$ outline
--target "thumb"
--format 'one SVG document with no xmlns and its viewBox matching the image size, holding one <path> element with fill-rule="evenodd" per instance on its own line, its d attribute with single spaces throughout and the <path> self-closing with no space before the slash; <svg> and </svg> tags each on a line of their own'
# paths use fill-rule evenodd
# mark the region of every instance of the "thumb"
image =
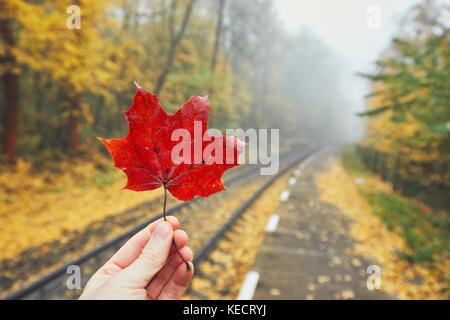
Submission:
<svg viewBox="0 0 450 320">
<path fill-rule="evenodd" d="M 144 288 L 156 274 L 165 265 L 170 251 L 173 239 L 173 230 L 171 225 L 165 221 L 161 221 L 157 226 L 149 240 L 138 258 L 128 267 L 120 273 L 120 278 L 125 281 L 140 285 L 142 282 L 142 287 Z"/>
</svg>

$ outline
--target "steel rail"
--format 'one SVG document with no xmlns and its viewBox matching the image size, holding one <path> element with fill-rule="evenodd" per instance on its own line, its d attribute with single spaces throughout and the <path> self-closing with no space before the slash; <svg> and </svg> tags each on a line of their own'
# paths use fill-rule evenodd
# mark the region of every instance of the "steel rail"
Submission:
<svg viewBox="0 0 450 320">
<path fill-rule="evenodd" d="M 196 268 L 199 264 L 206 259 L 209 253 L 215 248 L 218 243 L 234 224 L 242 215 L 264 192 L 279 178 L 298 163 L 304 160 L 310 156 L 315 152 L 311 151 L 293 160 L 275 175 L 273 176 L 267 181 L 254 193 L 234 212 L 223 226 L 198 250 L 196 255 L 194 256 L 193 263 Z"/>
</svg>

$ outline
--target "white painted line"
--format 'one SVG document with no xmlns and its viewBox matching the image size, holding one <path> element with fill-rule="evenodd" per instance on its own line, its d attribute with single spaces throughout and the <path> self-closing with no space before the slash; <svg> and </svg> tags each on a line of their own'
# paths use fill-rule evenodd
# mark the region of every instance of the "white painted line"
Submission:
<svg viewBox="0 0 450 320">
<path fill-rule="evenodd" d="M 296 184 L 297 180 L 295 177 L 291 177 L 288 181 L 288 184 L 291 185 L 291 186 Z"/>
<path fill-rule="evenodd" d="M 266 232 L 274 232 L 277 228 L 280 218 L 281 217 L 277 214 L 275 214 L 271 216 L 266 226 Z"/>
<path fill-rule="evenodd" d="M 284 202 L 285 201 L 289 198 L 290 192 L 287 190 L 283 191 L 280 195 L 280 200 Z"/>
<path fill-rule="evenodd" d="M 261 247 L 261 251 L 264 252 L 282 253 L 296 255 L 301 255 L 317 257 L 322 257 L 329 258 L 329 257 L 326 252 L 316 250 L 312 250 L 301 248 L 295 247 L 295 248 L 287 246 L 280 246 L 264 245 Z"/>
<path fill-rule="evenodd" d="M 240 291 L 238 295 L 237 300 L 252 300 L 254 295 L 255 290 L 260 277 L 259 273 L 255 271 L 250 271 L 246 276 L 246 277 L 241 287 Z"/>
<path fill-rule="evenodd" d="M 294 172 L 294 175 L 298 177 L 307 166 L 324 152 L 324 149 L 321 149 L 321 150 L 310 156 L 299 163 L 297 168 Z"/>
</svg>

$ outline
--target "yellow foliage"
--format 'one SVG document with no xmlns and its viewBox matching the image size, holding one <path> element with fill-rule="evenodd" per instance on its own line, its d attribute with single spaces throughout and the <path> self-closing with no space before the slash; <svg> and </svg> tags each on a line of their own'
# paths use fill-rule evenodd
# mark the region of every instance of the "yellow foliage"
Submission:
<svg viewBox="0 0 450 320">
<path fill-rule="evenodd" d="M 14 258 L 21 252 L 30 247 L 35 247 L 46 242 L 58 239 L 64 242 L 65 234 L 71 231 L 81 231 L 89 224 L 158 197 L 162 195 L 161 190 L 156 190 L 150 193 L 146 192 L 134 192 L 123 189 L 126 177 L 119 171 L 112 168 L 107 171 L 99 171 L 96 167 L 96 162 L 63 162 L 55 168 L 60 173 L 48 172 L 40 174 L 33 174 L 31 164 L 19 159 L 15 170 L 0 173 L 0 215 L 2 223 L 0 225 L 0 259 Z"/>
<path fill-rule="evenodd" d="M 45 0 L 41 4 L 22 0 L 5 0 L 5 9 L 1 17 L 15 19 L 20 27 L 17 46 L 10 49 L 19 63 L 25 64 L 34 70 L 49 73 L 54 80 L 70 87 L 70 91 L 78 93 L 88 89 L 92 92 L 98 92 L 94 89 L 110 80 L 110 72 L 104 62 L 108 60 L 104 53 L 108 53 L 107 47 L 111 45 L 106 41 L 101 41 L 100 31 L 108 25 L 105 15 L 105 7 L 109 1 L 94 1 L 80 0 L 78 5 L 82 8 L 81 21 L 81 30 L 72 30 L 67 28 L 66 21 L 69 16 L 66 10 L 68 6 L 73 4 L 72 1 Z"/>
<path fill-rule="evenodd" d="M 367 136 L 363 144 L 371 146 L 381 151 L 389 153 L 400 153 L 407 156 L 410 161 L 424 161 L 426 162 L 435 160 L 439 158 L 436 146 L 429 148 L 425 148 L 424 142 L 415 142 L 413 146 L 410 142 L 418 133 L 422 124 L 410 114 L 405 114 L 406 118 L 404 122 L 393 122 L 391 119 L 393 115 L 392 111 L 388 111 L 370 118 L 366 120 L 367 126 Z M 375 109 L 383 106 L 383 98 L 381 95 L 373 97 L 368 104 L 368 110 Z M 374 91 L 381 90 L 383 86 L 380 83 L 374 86 Z"/>
</svg>

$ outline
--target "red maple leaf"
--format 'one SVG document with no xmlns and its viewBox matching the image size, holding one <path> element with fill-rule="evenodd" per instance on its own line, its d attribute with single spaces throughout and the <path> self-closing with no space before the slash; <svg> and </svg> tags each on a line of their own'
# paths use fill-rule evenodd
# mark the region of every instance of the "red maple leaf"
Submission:
<svg viewBox="0 0 450 320">
<path fill-rule="evenodd" d="M 116 167 L 124 171 L 128 179 L 126 189 L 137 191 L 153 190 L 162 186 L 178 199 L 186 201 L 190 200 L 197 196 L 205 197 L 225 189 L 220 179 L 225 171 L 238 165 L 237 159 L 245 144 L 235 137 L 211 136 L 207 134 L 207 126 L 208 116 L 211 110 L 207 97 L 191 96 L 175 114 L 171 115 L 166 114 L 158 100 L 157 96 L 138 86 L 133 104 L 128 111 L 124 113 L 129 125 L 129 131 L 126 137 L 122 139 L 98 139 L 107 147 Z M 185 129 L 192 139 L 184 141 L 192 151 L 189 156 L 182 153 L 183 158 L 191 160 L 180 163 L 173 160 L 172 151 L 176 146 L 180 147 L 180 140 L 173 141 L 172 134 L 177 129 Z M 213 150 L 211 159 L 204 158 L 202 153 L 207 150 Z M 195 145 L 200 146 L 196 151 Z"/>
</svg>

